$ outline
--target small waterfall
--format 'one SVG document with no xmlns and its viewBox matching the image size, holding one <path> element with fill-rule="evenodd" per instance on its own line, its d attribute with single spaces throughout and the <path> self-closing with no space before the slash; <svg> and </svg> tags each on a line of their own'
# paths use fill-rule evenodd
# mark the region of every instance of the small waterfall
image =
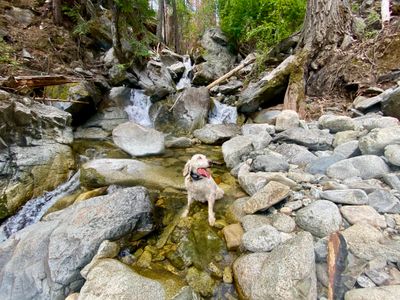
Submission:
<svg viewBox="0 0 400 300">
<path fill-rule="evenodd" d="M 130 97 L 131 105 L 125 107 L 125 111 L 126 111 L 128 115 L 129 121 L 136 123 L 145 127 L 153 127 L 153 124 L 150 118 L 149 114 L 149 110 L 152 104 L 151 99 L 150 101 L 150 96 L 145 95 L 143 90 L 138 90 L 132 89 Z"/>
<path fill-rule="evenodd" d="M 221 103 L 220 102 L 213 99 L 213 106 L 209 113 L 208 118 L 208 123 L 211 124 L 223 124 L 236 123 L 238 114 L 237 115 L 237 111 L 236 107 L 231 106 Z"/>
<path fill-rule="evenodd" d="M 66 182 L 57 187 L 56 189 L 50 192 L 45 192 L 42 196 L 29 200 L 15 215 L 10 217 L 6 220 L 3 223 L 0 227 L 0 242 L 3 241 L 9 237 L 14 233 L 22 229 L 27 226 L 38 222 L 52 205 L 60 199 L 76 191 L 80 187 L 80 183 L 79 179 L 80 175 L 80 171 L 78 171 Z"/>
<path fill-rule="evenodd" d="M 185 67 L 185 70 L 181 78 L 177 84 L 176 87 L 178 91 L 189 87 L 191 86 L 191 79 L 189 75 L 192 70 L 193 67 L 191 63 L 190 56 L 188 55 L 184 55 L 184 58 L 183 63 Z"/>
</svg>

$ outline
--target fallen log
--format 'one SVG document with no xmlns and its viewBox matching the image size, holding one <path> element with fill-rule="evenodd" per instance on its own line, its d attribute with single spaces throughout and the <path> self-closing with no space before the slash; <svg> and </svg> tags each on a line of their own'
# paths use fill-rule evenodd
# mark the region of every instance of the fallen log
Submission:
<svg viewBox="0 0 400 300">
<path fill-rule="evenodd" d="M 39 98 L 35 97 L 37 98 L 33 98 L 33 100 L 38 101 L 42 101 L 59 102 L 66 102 L 73 103 L 86 104 L 90 104 L 90 103 L 83 101 L 74 100 L 62 99 L 45 98 Z"/>
<path fill-rule="evenodd" d="M 7 78 L 0 78 L 0 86 L 2 87 L 15 89 L 24 88 L 33 88 L 64 84 L 71 83 L 75 83 L 81 81 L 81 79 L 75 78 L 67 77 L 63 75 L 35 75 L 33 76 L 11 76 Z"/>
<path fill-rule="evenodd" d="M 347 244 L 344 238 L 340 232 L 336 232 L 329 235 L 328 246 L 328 254 L 327 258 L 328 270 L 329 281 L 328 292 L 328 300 L 343 299 L 347 289 L 343 282 L 343 273 L 346 267 L 346 262 L 348 254 L 347 248 Z"/>
<path fill-rule="evenodd" d="M 254 62 L 256 58 L 254 55 L 252 55 L 246 59 L 240 64 L 236 67 L 221 77 L 211 83 L 207 86 L 208 91 L 209 90 L 215 86 L 218 85 L 227 79 L 240 70 L 246 66 Z"/>
</svg>

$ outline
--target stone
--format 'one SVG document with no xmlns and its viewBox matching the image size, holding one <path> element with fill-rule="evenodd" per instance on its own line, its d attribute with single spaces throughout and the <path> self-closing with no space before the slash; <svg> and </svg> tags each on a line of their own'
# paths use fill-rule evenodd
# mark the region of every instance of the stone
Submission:
<svg viewBox="0 0 400 300">
<path fill-rule="evenodd" d="M 176 81 L 180 79 L 185 70 L 185 65 L 181 62 L 177 62 L 169 66 L 167 66 L 167 68 L 171 75 L 174 80 Z"/>
<path fill-rule="evenodd" d="M 314 249 L 316 261 L 317 262 L 321 263 L 322 262 L 326 262 L 328 254 L 328 241 L 327 237 L 326 237 L 318 240 L 314 245 Z"/>
<path fill-rule="evenodd" d="M 394 173 L 389 173 L 391 174 L 383 174 L 382 176 L 382 180 L 389 186 L 393 189 L 400 191 L 400 180 L 399 175 Z"/>
<path fill-rule="evenodd" d="M 240 133 L 240 127 L 235 124 L 206 124 L 203 128 L 195 130 L 193 133 L 195 137 L 199 139 L 202 143 L 214 145 L 220 145 L 224 142 L 232 138 Z"/>
<path fill-rule="evenodd" d="M 356 140 L 361 136 L 363 135 L 362 132 L 361 132 L 357 130 L 352 130 L 348 131 L 344 131 L 336 133 L 334 137 L 333 146 L 335 148 L 344 143 L 350 142 Z"/>
<path fill-rule="evenodd" d="M 374 282 L 371 279 L 364 275 L 360 275 L 357 279 L 357 284 L 362 288 L 374 287 L 376 286 Z"/>
<path fill-rule="evenodd" d="M 326 174 L 330 177 L 343 180 L 347 178 L 354 177 L 360 177 L 363 179 L 377 178 L 389 172 L 389 168 L 383 160 L 379 156 L 371 155 L 364 155 L 355 157 L 339 161 L 330 166 L 327 170 Z"/>
<path fill-rule="evenodd" d="M 311 233 L 316 236 L 321 238 L 326 236 L 333 232 L 337 231 L 340 227 L 342 222 L 342 218 L 339 210 L 337 206 L 333 203 L 329 201 L 325 200 L 317 200 L 306 207 L 299 210 L 297 212 L 295 220 L 297 225 L 303 229 Z"/>
<path fill-rule="evenodd" d="M 366 135 L 360 138 L 359 143 L 359 147 L 362 153 L 362 154 L 366 154 L 383 155 L 385 147 L 391 144 L 400 144 L 400 125 L 395 127 L 377 128 L 372 130 Z"/>
<path fill-rule="evenodd" d="M 400 285 L 390 285 L 392 286 L 377 287 L 354 289 L 347 292 L 346 292 L 344 300 L 355 300 L 374 299 L 397 300 L 400 293 Z"/>
<path fill-rule="evenodd" d="M 264 109 L 260 111 L 253 114 L 253 121 L 258 124 L 266 124 L 275 125 L 277 116 L 282 112 L 280 110 L 276 110 Z"/>
<path fill-rule="evenodd" d="M 93 299 L 126 299 L 165 299 L 166 295 L 164 288 L 160 283 L 140 275 L 135 272 L 128 266 L 114 259 L 103 259 L 94 265 L 85 277 L 86 281 L 82 288 L 78 300 Z"/>
<path fill-rule="evenodd" d="M 31 25 L 33 21 L 34 16 L 33 12 L 28 9 L 24 9 L 17 7 L 12 7 L 9 9 L 7 9 L 7 15 L 9 15 L 12 19 L 14 21 L 21 24 L 25 28 Z"/>
<path fill-rule="evenodd" d="M 245 232 L 255 229 L 256 229 L 265 225 L 271 225 L 271 219 L 268 217 L 264 215 L 245 215 L 240 220 L 242 225 Z"/>
<path fill-rule="evenodd" d="M 322 150 L 326 150 L 330 148 L 332 144 L 333 140 L 333 136 L 329 132 L 317 129 L 305 129 L 300 127 L 298 128 L 291 128 L 284 131 L 276 135 L 274 141 L 294 143 L 305 146 L 310 150 L 316 150 L 314 151 Z"/>
<path fill-rule="evenodd" d="M 223 143 L 222 148 L 223 157 L 226 164 L 228 168 L 232 168 L 239 164 L 242 160 L 243 156 L 248 154 L 253 150 L 252 141 L 249 137 L 243 136 L 237 136 Z"/>
<path fill-rule="evenodd" d="M 396 197 L 390 192 L 385 190 L 379 189 L 380 190 L 376 190 L 368 195 L 368 204 L 374 208 L 374 209 L 380 213 L 392 213 L 396 214 L 400 213 L 400 200 Z"/>
<path fill-rule="evenodd" d="M 388 161 L 392 164 L 396 166 L 400 166 L 400 145 L 389 145 L 384 148 L 384 154 Z"/>
<path fill-rule="evenodd" d="M 244 135 L 247 137 L 251 139 L 254 150 L 260 150 L 264 149 L 271 143 L 272 139 L 272 137 L 266 132 L 262 132 L 257 134 L 252 134 Z"/>
<path fill-rule="evenodd" d="M 325 263 L 317 263 L 316 266 L 316 274 L 318 283 L 321 283 L 324 287 L 328 288 L 329 284 L 328 265 Z"/>
<path fill-rule="evenodd" d="M 334 149 L 334 154 L 340 155 L 345 159 L 356 156 L 361 155 L 361 153 L 359 149 L 359 142 L 356 140 L 351 140 L 353 141 L 346 142 L 339 145 Z"/>
<path fill-rule="evenodd" d="M 262 189 L 255 193 L 246 203 L 244 207 L 244 211 L 249 214 L 251 214 L 260 210 L 265 210 L 286 198 L 290 192 L 290 188 L 286 185 L 275 181 L 271 181 L 262 188 Z"/>
<path fill-rule="evenodd" d="M 330 190 L 324 191 L 320 193 L 320 197 L 324 199 L 329 200 L 333 202 L 342 204 L 359 205 L 367 204 L 368 202 L 368 197 L 366 193 L 362 190 L 356 189 L 347 189 L 343 190 Z"/>
<path fill-rule="evenodd" d="M 394 90 L 390 92 L 391 89 L 387 89 L 389 90 L 389 94 L 382 102 L 382 110 L 385 115 L 391 116 L 396 118 L 399 119 L 400 115 L 400 108 L 399 104 L 400 100 L 400 88 L 398 87 L 394 89 Z"/>
<path fill-rule="evenodd" d="M 318 158 L 312 161 L 308 164 L 307 165 L 305 171 L 311 174 L 325 174 L 327 169 L 332 165 L 337 162 L 343 160 L 344 158 L 342 155 L 338 154 L 334 154 L 332 155 Z"/>
<path fill-rule="evenodd" d="M 296 111 L 290 110 L 284 110 L 276 117 L 276 121 L 275 125 L 276 131 L 283 131 L 288 129 L 291 128 L 299 127 L 299 117 Z"/>
<path fill-rule="evenodd" d="M 368 130 L 369 131 L 375 128 L 381 128 L 399 126 L 399 120 L 396 118 L 385 116 L 384 116 L 377 114 L 366 114 L 368 115 L 361 116 L 353 119 L 355 123 L 357 128 L 364 129 Z"/>
<path fill-rule="evenodd" d="M 262 155 L 257 156 L 253 161 L 252 166 L 251 164 L 252 170 L 252 171 L 275 172 L 284 172 L 288 170 L 289 168 L 289 164 L 281 154 L 271 151 L 269 153 Z"/>
<path fill-rule="evenodd" d="M 393 91 L 393 89 L 388 89 L 382 93 L 373 97 L 368 98 L 366 97 L 357 97 L 353 103 L 354 108 L 358 109 L 359 110 L 365 110 L 375 105 L 379 104 L 387 98 Z"/>
<path fill-rule="evenodd" d="M 393 240 L 384 237 L 384 235 L 376 228 L 366 223 L 357 223 L 341 232 L 346 241 L 349 249 L 352 254 L 361 259 L 368 261 L 378 258 L 383 258 L 394 263 L 400 261 L 400 244 Z"/>
<path fill-rule="evenodd" d="M 189 148 L 193 145 L 193 141 L 189 138 L 185 137 L 171 137 L 165 140 L 165 147 L 168 148 Z"/>
<path fill-rule="evenodd" d="M 234 224 L 231 224 L 223 228 L 223 232 L 224 236 L 227 246 L 228 250 L 234 250 L 238 248 L 241 244 L 242 237 L 244 233 L 243 230 L 242 226 L 238 223 Z"/>
<path fill-rule="evenodd" d="M 83 186 L 90 187 L 99 187 L 107 185 L 129 185 L 133 186 L 138 185 L 142 185 L 150 189 L 164 189 L 167 187 L 183 190 L 184 186 L 182 178 L 176 176 L 176 171 L 172 169 L 159 166 L 153 165 L 132 159 L 97 159 L 85 163 L 81 168 L 81 175 L 80 179 Z"/>
<path fill-rule="evenodd" d="M 220 93 L 226 95 L 231 95 L 237 93 L 239 89 L 243 86 L 243 83 L 241 81 L 237 80 L 232 80 L 227 83 L 216 87 L 216 88 L 215 92 Z"/>
<path fill-rule="evenodd" d="M 304 299 L 317 299 L 316 278 L 316 272 L 313 242 L 311 234 L 305 232 L 301 232 L 295 237 L 276 247 L 265 260 L 262 265 L 260 275 L 256 277 L 252 286 L 250 299 L 282 299 L 291 300 L 303 298 Z"/>
<path fill-rule="evenodd" d="M 233 277 L 232 270 L 230 266 L 228 266 L 224 268 L 223 275 L 223 282 L 225 283 L 229 283 L 229 284 L 233 283 Z"/>
<path fill-rule="evenodd" d="M 384 285 L 386 285 L 390 279 L 390 276 L 386 272 L 377 270 L 366 270 L 365 274 L 377 285 L 379 286 Z"/>
<path fill-rule="evenodd" d="M 275 248 L 275 247 L 281 243 L 281 237 L 279 232 L 273 227 L 269 225 L 263 225 L 261 227 L 247 231 L 243 235 L 242 242 L 245 249 L 252 252 L 268 252 Z"/>
<path fill-rule="evenodd" d="M 355 126 L 354 122 L 351 118 L 347 116 L 327 115 L 323 115 L 319 118 L 318 122 L 319 126 L 324 129 L 328 129 L 332 133 L 336 133 L 341 131 L 354 130 Z"/>
<path fill-rule="evenodd" d="M 296 226 L 296 225 L 295 221 L 291 217 L 281 213 L 278 213 L 271 216 L 271 225 L 281 232 L 289 233 L 293 232 Z"/>
<path fill-rule="evenodd" d="M 305 147 L 296 144 L 292 144 L 282 143 L 274 150 L 278 153 L 282 154 L 290 164 L 303 165 L 305 165 L 317 159 L 317 157 Z"/>
<path fill-rule="evenodd" d="M 132 187 L 118 190 L 110 195 L 100 196 L 75 204 L 63 210 L 48 215 L 45 221 L 41 221 L 26 228 L 16 233 L 0 245 L 0 275 L 3 279 L 0 284 L 0 298 L 7 299 L 11 295 L 17 299 L 62 299 L 72 292 L 78 291 L 83 284 L 83 278 L 79 275 L 80 270 L 90 262 L 104 240 L 117 240 L 128 234 L 136 233 L 138 238 L 150 232 L 153 228 L 151 217 L 153 207 L 147 190 L 142 187 Z M 111 280 L 107 275 L 103 280 Z"/>
<path fill-rule="evenodd" d="M 244 211 L 244 206 L 247 201 L 250 197 L 245 197 L 237 199 L 228 207 L 226 214 L 226 219 L 231 223 L 239 222 L 246 214 Z"/>
<path fill-rule="evenodd" d="M 114 129 L 112 133 L 113 137 L 113 142 L 119 147 L 123 150 L 135 157 L 145 156 L 152 155 L 160 154 L 164 153 L 165 149 L 164 140 L 165 142 L 164 134 L 156 130 L 151 128 L 147 128 L 137 124 L 130 122 L 125 123 L 121 124 Z"/>
<path fill-rule="evenodd" d="M 241 128 L 242 134 L 246 136 L 247 135 L 258 135 L 259 133 L 263 133 L 266 132 L 269 134 L 275 134 L 275 126 L 268 124 L 244 124 Z"/>
<path fill-rule="evenodd" d="M 252 293 L 253 287 L 260 276 L 263 264 L 269 257 L 270 253 L 249 253 L 251 254 L 246 254 L 236 259 L 233 265 L 233 271 L 236 284 L 237 285 L 239 294 L 246 299 L 250 299 Z"/>
<path fill-rule="evenodd" d="M 188 283 L 193 289 L 195 291 L 199 293 L 204 297 L 208 297 L 212 296 L 215 286 L 215 282 L 208 273 L 200 271 L 195 267 L 191 267 L 188 271 L 186 276 L 186 280 Z"/>
<path fill-rule="evenodd" d="M 352 225 L 358 223 L 367 223 L 373 226 L 383 228 L 387 226 L 384 216 L 380 215 L 373 207 L 366 205 L 359 205 L 355 206 L 343 206 L 339 209 L 345 219 Z"/>
</svg>

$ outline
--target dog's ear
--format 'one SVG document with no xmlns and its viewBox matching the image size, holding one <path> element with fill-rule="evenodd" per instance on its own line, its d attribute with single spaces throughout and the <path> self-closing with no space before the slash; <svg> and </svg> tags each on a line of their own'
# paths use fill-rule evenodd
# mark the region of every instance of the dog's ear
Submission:
<svg viewBox="0 0 400 300">
<path fill-rule="evenodd" d="M 185 177 L 190 173 L 191 165 L 190 163 L 192 162 L 189 160 L 188 160 L 184 167 L 183 172 L 183 176 Z"/>
</svg>

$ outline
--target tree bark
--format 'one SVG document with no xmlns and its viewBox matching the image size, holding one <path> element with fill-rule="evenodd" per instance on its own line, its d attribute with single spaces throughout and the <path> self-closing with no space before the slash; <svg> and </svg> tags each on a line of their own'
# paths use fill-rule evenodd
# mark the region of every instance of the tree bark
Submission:
<svg viewBox="0 0 400 300">
<path fill-rule="evenodd" d="M 118 8 L 116 3 L 112 0 L 109 0 L 109 4 L 111 12 L 111 28 L 112 40 L 114 52 L 116 56 L 121 63 L 125 62 L 124 61 L 122 50 L 120 31 L 119 21 L 120 17 L 120 12 Z"/>
<path fill-rule="evenodd" d="M 173 12 L 172 16 L 173 30 L 173 39 L 175 52 L 179 53 L 180 52 L 180 48 L 179 29 L 179 25 L 177 11 L 176 0 L 171 0 L 171 3 Z"/>
<path fill-rule="evenodd" d="M 53 0 L 52 5 L 53 16 L 53 20 L 56 25 L 61 25 L 62 23 L 62 15 L 61 4 L 61 0 Z"/>
<path fill-rule="evenodd" d="M 157 31 L 156 33 L 159 41 L 162 43 L 165 43 L 165 11 L 164 0 L 158 0 L 158 14 Z"/>
<path fill-rule="evenodd" d="M 388 0 L 382 0 L 381 3 L 381 12 L 382 24 L 382 28 L 383 28 L 389 23 L 390 19 L 390 1 Z"/>
</svg>

